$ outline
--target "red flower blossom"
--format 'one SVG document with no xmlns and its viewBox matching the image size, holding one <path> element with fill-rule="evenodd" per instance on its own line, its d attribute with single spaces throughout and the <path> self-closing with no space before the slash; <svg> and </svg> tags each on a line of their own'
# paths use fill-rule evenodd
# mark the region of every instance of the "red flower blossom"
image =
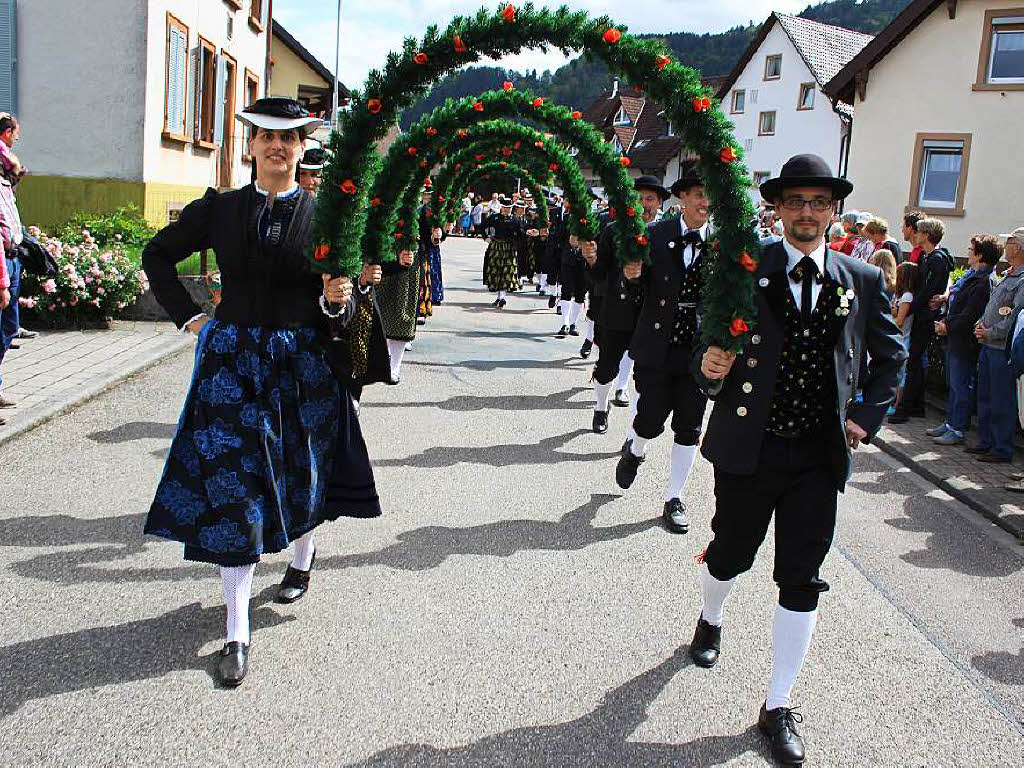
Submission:
<svg viewBox="0 0 1024 768">
<path fill-rule="evenodd" d="M 551 171 L 557 171 L 559 167 L 557 164 L 551 164 L 549 167 Z"/>
<path fill-rule="evenodd" d="M 425 132 L 427 136 L 436 136 L 438 132 L 437 129 L 436 129 L 432 127 L 428 127 Z"/>
<path fill-rule="evenodd" d="M 474 155 L 474 159 L 478 161 L 482 161 L 484 158 L 484 154 L 476 154 L 478 155 Z"/>
<path fill-rule="evenodd" d="M 355 195 L 358 190 L 354 182 L 350 179 L 346 179 L 340 186 L 341 191 L 349 195 Z"/>
<path fill-rule="evenodd" d="M 382 109 L 382 103 L 380 99 L 372 98 L 367 101 L 367 109 L 370 113 L 375 115 L 380 113 Z"/>
<path fill-rule="evenodd" d="M 636 215 L 636 208 L 631 206 L 626 209 L 627 216 L 632 217 Z"/>
<path fill-rule="evenodd" d="M 371 206 L 375 208 L 379 207 L 382 203 L 382 200 L 378 197 L 374 197 L 371 201 Z"/>
<path fill-rule="evenodd" d="M 404 237 L 403 233 L 394 233 L 394 239 L 399 240 L 403 238 Z"/>
<path fill-rule="evenodd" d="M 704 96 L 702 97 L 697 97 L 693 99 L 693 106 L 696 111 L 703 112 L 710 110 L 711 106 L 711 101 L 709 97 Z"/>
<path fill-rule="evenodd" d="M 318 260 L 322 260 L 327 258 L 331 250 L 330 244 L 326 243 L 320 243 L 316 248 L 314 254 L 314 258 Z"/>
<path fill-rule="evenodd" d="M 751 257 L 749 253 L 745 252 L 741 256 L 739 260 L 740 265 L 749 272 L 754 272 L 758 266 L 758 262 Z"/>
<path fill-rule="evenodd" d="M 579 111 L 573 111 L 571 114 L 572 119 L 577 120 L 581 119 L 583 114 Z"/>
<path fill-rule="evenodd" d="M 474 109 L 479 112 L 481 112 L 484 110 L 484 106 L 482 102 L 476 102 L 474 105 Z"/>
<path fill-rule="evenodd" d="M 620 162 L 623 167 L 629 167 L 631 163 L 631 159 L 625 156 L 620 157 Z"/>
<path fill-rule="evenodd" d="M 508 4 L 502 12 L 502 16 L 506 23 L 512 23 L 515 17 L 516 11 L 515 7 L 511 4 Z"/>
<path fill-rule="evenodd" d="M 513 146 L 513 149 L 517 150 L 521 148 L 521 141 L 516 141 Z"/>
<path fill-rule="evenodd" d="M 420 51 L 413 58 L 414 62 L 418 65 L 425 65 L 428 61 L 428 55 L 424 52 Z"/>
<path fill-rule="evenodd" d="M 739 157 L 735 150 L 731 147 L 727 147 L 721 150 L 720 157 L 723 162 L 730 164 L 737 161 Z"/>
<path fill-rule="evenodd" d="M 666 55 L 658 55 L 656 62 L 656 68 L 659 70 L 664 70 L 668 65 L 671 61 L 670 57 Z"/>
<path fill-rule="evenodd" d="M 512 149 L 507 147 L 501 150 L 503 156 L 508 157 L 510 157 L 512 153 Z"/>
<path fill-rule="evenodd" d="M 647 246 L 649 242 L 648 236 L 642 234 L 637 237 L 637 241 L 640 246 Z"/>
<path fill-rule="evenodd" d="M 543 141 L 536 141 L 535 143 L 535 147 L 540 149 L 544 147 L 544 145 Z"/>
<path fill-rule="evenodd" d="M 603 37 L 604 41 L 609 44 L 616 44 L 621 39 L 622 35 L 621 31 L 612 26 L 604 32 Z"/>
<path fill-rule="evenodd" d="M 505 81 L 503 84 L 503 90 L 506 92 L 510 92 L 512 91 L 514 87 L 513 83 L 509 81 Z"/>
<path fill-rule="evenodd" d="M 468 48 L 462 40 L 461 36 L 455 35 L 452 40 L 454 49 L 457 53 L 466 53 L 468 50 Z"/>
<path fill-rule="evenodd" d="M 535 107 L 539 107 L 543 105 L 544 100 L 542 97 L 538 97 L 533 100 L 533 106 Z"/>
<path fill-rule="evenodd" d="M 413 146 L 409 146 L 411 147 L 408 147 L 407 151 L 410 156 L 414 156 L 418 153 L 418 149 Z"/>
<path fill-rule="evenodd" d="M 748 327 L 742 317 L 734 317 L 730 323 L 729 332 L 734 337 L 738 337 L 747 331 Z"/>
</svg>

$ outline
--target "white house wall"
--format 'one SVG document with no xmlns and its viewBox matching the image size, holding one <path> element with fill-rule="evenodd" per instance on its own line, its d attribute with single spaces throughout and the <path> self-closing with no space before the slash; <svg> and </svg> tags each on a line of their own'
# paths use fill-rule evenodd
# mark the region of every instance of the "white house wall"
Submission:
<svg viewBox="0 0 1024 768">
<path fill-rule="evenodd" d="M 1024 208 L 1021 203 L 1024 156 L 1020 137 L 1024 134 L 1024 91 L 974 91 L 985 10 L 1021 6 L 973 0 L 957 3 L 956 20 L 950 20 L 943 3 L 870 71 L 865 100 L 857 103 L 852 136 L 850 178 L 855 187 L 849 205 L 877 213 L 894 225 L 900 222 L 909 202 L 916 133 L 970 133 L 972 138 L 964 202 L 965 216 L 939 215 L 947 230 L 944 242 L 954 253 L 962 256 L 971 236 L 980 233 L 1002 233 L 1024 224 Z"/>
<path fill-rule="evenodd" d="M 67 0 L 30 0 L 18 3 L 18 112 L 22 137 L 16 151 L 28 161 L 33 174 L 142 180 L 145 89 L 146 4 L 121 0 L 93 0 L 80 6 Z"/>
<path fill-rule="evenodd" d="M 221 0 L 149 0 L 149 14 L 146 26 L 150 43 L 146 53 L 147 61 L 146 108 L 147 122 L 144 139 L 144 182 L 198 187 L 219 185 L 219 150 L 206 150 L 190 144 L 183 145 L 162 139 L 165 100 L 166 36 L 166 14 L 170 12 L 189 28 L 189 51 L 196 46 L 200 35 L 216 47 L 218 55 L 224 50 L 236 60 L 235 105 L 238 112 L 245 104 L 245 68 L 259 75 L 261 94 L 265 83 L 265 61 L 268 30 L 258 34 L 248 24 L 250 0 L 244 0 L 242 10 L 236 10 Z M 250 168 L 241 162 L 243 151 L 241 125 L 236 121 L 232 187 L 249 182 Z M 234 15 L 233 39 L 227 40 L 227 20 L 229 13 Z M 193 76 L 190 60 L 189 78 Z M 270 0 L 264 0 L 265 9 Z"/>
<path fill-rule="evenodd" d="M 815 82 L 815 78 L 781 26 L 776 23 L 724 99 L 723 110 L 735 126 L 736 139 L 744 150 L 744 162 L 750 173 L 765 172 L 776 176 L 787 159 L 799 153 L 813 153 L 822 156 L 835 171 L 840 163 L 841 122 L 827 98 L 816 88 L 814 109 L 801 111 L 797 109 L 801 83 Z M 781 79 L 769 81 L 763 79 L 766 57 L 782 53 Z M 758 136 L 760 112 L 776 110 L 776 128 L 774 136 Z M 730 114 L 734 90 L 746 90 L 745 113 Z M 761 196 L 752 190 L 752 198 L 758 202 Z M 752 101 L 752 91 L 757 91 L 757 102 Z M 752 149 L 746 150 L 749 140 Z"/>
</svg>

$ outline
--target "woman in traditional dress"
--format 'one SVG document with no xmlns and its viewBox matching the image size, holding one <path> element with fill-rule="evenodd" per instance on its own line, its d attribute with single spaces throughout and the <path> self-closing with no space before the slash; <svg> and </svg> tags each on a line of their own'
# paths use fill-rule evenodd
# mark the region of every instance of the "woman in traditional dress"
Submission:
<svg viewBox="0 0 1024 768">
<path fill-rule="evenodd" d="M 371 518 L 381 514 L 374 478 L 350 394 L 333 373 L 326 349 L 330 344 L 329 323 L 345 324 L 357 307 L 350 280 L 312 273 L 307 263 L 314 199 L 294 181 L 305 134 L 320 124 L 294 99 L 260 99 L 237 116 L 254 131 L 248 147 L 255 164 L 254 183 L 221 194 L 212 188 L 182 211 L 179 220 L 160 231 L 145 248 L 142 260 L 156 298 L 181 328 L 198 336 L 192 380 L 159 485 L 145 525 L 146 533 L 185 543 L 185 559 L 219 565 L 227 611 L 227 636 L 216 671 L 223 685 L 238 686 L 246 675 L 250 642 L 249 603 L 255 566 L 262 556 L 294 547 L 293 557 L 277 593 L 277 601 L 291 603 L 305 595 L 315 555 L 314 529 L 341 516 Z M 211 321 L 178 280 L 175 265 L 197 251 L 213 248 L 222 276 L 223 296 Z"/>
<path fill-rule="evenodd" d="M 516 245 L 523 228 L 521 223 L 512 216 L 512 200 L 503 196 L 500 201 L 500 210 L 498 214 L 493 214 L 487 219 L 486 230 L 488 245 L 485 255 L 485 268 L 484 281 L 490 291 L 498 294 L 492 306 L 502 310 L 507 304 L 507 295 L 509 291 L 515 292 L 519 287 Z"/>
</svg>

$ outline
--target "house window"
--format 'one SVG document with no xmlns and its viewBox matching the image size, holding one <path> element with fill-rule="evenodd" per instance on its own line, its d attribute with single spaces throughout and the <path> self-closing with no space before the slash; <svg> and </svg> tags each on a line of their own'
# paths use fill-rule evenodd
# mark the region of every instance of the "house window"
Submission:
<svg viewBox="0 0 1024 768">
<path fill-rule="evenodd" d="M 983 29 L 983 33 L 975 90 L 1024 90 L 1024 8 L 990 11 L 986 12 Z"/>
<path fill-rule="evenodd" d="M 624 107 L 620 107 L 614 121 L 614 125 L 619 126 L 627 126 L 632 124 L 632 122 L 625 110 Z"/>
<path fill-rule="evenodd" d="M 814 83 L 803 83 L 800 88 L 797 110 L 812 110 L 814 107 L 816 87 Z"/>
<path fill-rule="evenodd" d="M 195 140 L 199 146 L 208 149 L 215 149 L 217 89 L 217 58 L 215 46 L 204 38 L 200 37 L 197 57 L 195 99 Z"/>
<path fill-rule="evenodd" d="M 775 80 L 781 78 L 781 74 L 782 54 L 770 55 L 766 57 L 766 61 L 764 75 L 764 80 Z"/>
<path fill-rule="evenodd" d="M 757 171 L 753 173 L 753 187 L 760 187 L 763 183 L 769 179 L 771 175 L 769 171 Z"/>
<path fill-rule="evenodd" d="M 261 33 L 264 29 L 263 18 L 263 4 L 264 0 L 251 0 L 249 20 L 249 24 L 257 31 Z"/>
<path fill-rule="evenodd" d="M 775 134 L 776 128 L 776 111 L 766 111 L 759 114 L 759 136 L 770 136 Z"/>
<path fill-rule="evenodd" d="M 736 90 L 732 92 L 731 113 L 736 114 L 741 114 L 745 111 L 746 95 L 746 90 Z"/>
<path fill-rule="evenodd" d="M 186 126 L 188 69 L 188 43 L 189 29 L 171 14 L 167 14 L 167 21 L 165 89 L 165 120 L 163 132 L 164 138 L 183 143 L 188 141 Z"/>
<path fill-rule="evenodd" d="M 927 213 L 963 216 L 964 212 L 964 200 L 972 134 L 917 134 L 912 174 L 909 206 Z"/>
</svg>

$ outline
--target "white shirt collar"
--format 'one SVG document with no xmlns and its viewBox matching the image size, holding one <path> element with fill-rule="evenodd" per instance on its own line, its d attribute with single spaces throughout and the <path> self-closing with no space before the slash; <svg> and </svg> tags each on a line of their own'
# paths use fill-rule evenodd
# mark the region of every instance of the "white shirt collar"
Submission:
<svg viewBox="0 0 1024 768">
<path fill-rule="evenodd" d="M 276 197 L 282 199 L 290 197 L 298 192 L 299 186 L 297 182 L 293 182 L 286 190 L 277 194 Z M 253 185 L 257 193 L 265 196 L 269 196 L 268 191 L 261 188 L 258 183 L 254 181 Z"/>
<path fill-rule="evenodd" d="M 787 239 L 783 238 L 782 243 L 787 255 L 787 274 L 792 271 L 805 256 L 805 254 L 792 245 Z M 818 268 L 820 274 L 824 276 L 825 272 L 825 260 L 827 247 L 823 241 L 817 249 L 808 255 L 815 263 Z"/>
<path fill-rule="evenodd" d="M 696 230 L 700 233 L 702 240 L 706 241 L 708 237 L 710 222 L 704 222 L 706 223 Z M 690 230 L 682 215 L 679 219 L 680 224 L 681 234 L 684 235 Z"/>
</svg>

